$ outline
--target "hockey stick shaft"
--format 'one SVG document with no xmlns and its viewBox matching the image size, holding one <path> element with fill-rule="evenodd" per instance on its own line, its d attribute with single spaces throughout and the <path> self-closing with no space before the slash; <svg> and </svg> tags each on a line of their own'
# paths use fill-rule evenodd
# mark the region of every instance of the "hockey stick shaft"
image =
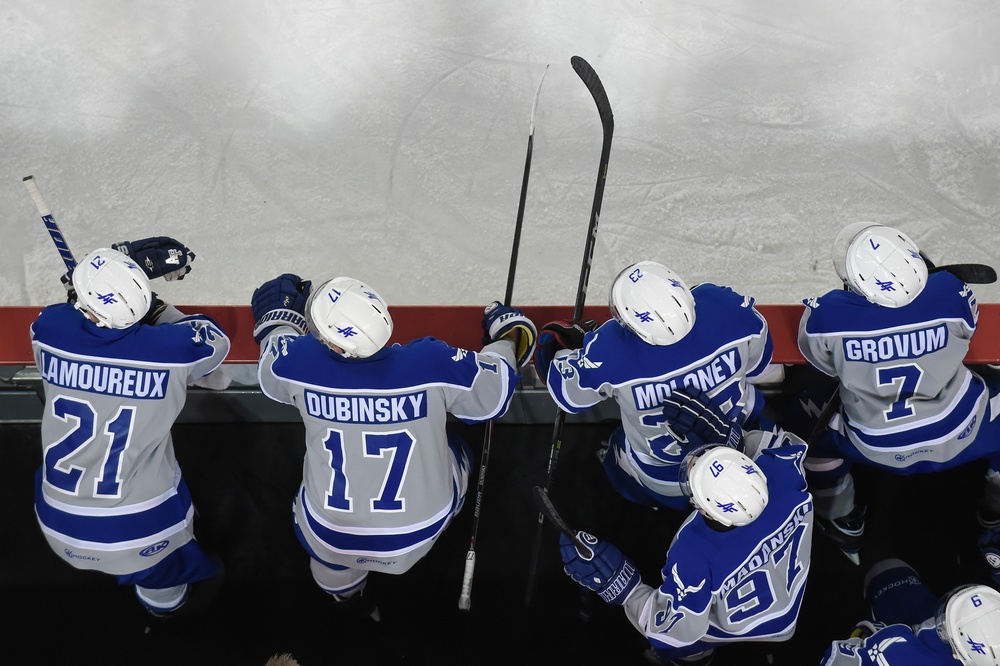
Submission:
<svg viewBox="0 0 1000 666">
<path fill-rule="evenodd" d="M 23 178 L 24 183 L 35 204 L 38 211 L 68 271 L 72 273 L 76 266 L 76 261 L 55 220 L 42 196 L 32 175 Z"/>
<path fill-rule="evenodd" d="M 964 263 L 962 264 L 956 264 L 940 266 L 929 268 L 928 273 L 933 273 L 942 271 L 946 271 L 954 275 L 968 284 L 991 284 L 997 281 L 997 271 L 992 267 L 986 264 Z"/>
<path fill-rule="evenodd" d="M 594 195 L 573 316 L 574 321 L 582 318 L 600 218 L 614 128 L 613 113 L 605 90 L 599 77 L 590 64 L 579 56 L 573 56 L 570 61 L 572 66 L 591 94 L 598 109 L 603 131 L 602 148 Z M 562 410 L 557 410 L 553 431 L 545 485 L 546 493 L 550 491 L 562 443 L 562 436 L 566 415 Z M 528 585 L 524 603 L 527 608 L 532 602 L 544 528 L 544 515 L 540 512 L 537 517 L 536 528 L 528 577 Z"/>
<path fill-rule="evenodd" d="M 477 555 L 476 546 L 488 462 L 493 432 L 493 423 L 491 419 L 486 425 L 480 460 L 480 466 L 469 547 L 467 555 L 458 607 L 463 610 L 469 610 L 471 606 L 471 594 Z M 510 306 L 512 300 L 518 252 L 527 194 L 533 149 L 534 117 L 542 86 L 548 66 L 547 64 L 536 90 L 531 109 L 527 147 L 514 234 L 506 287 L 504 305 Z"/>
<path fill-rule="evenodd" d="M 557 510 L 552 502 L 546 489 L 540 486 L 534 486 L 532 494 L 535 504 L 542 515 L 555 525 L 557 529 L 571 540 L 582 557 L 588 559 L 593 556 L 593 551 L 580 538 L 577 531 L 570 527 Z"/>
</svg>

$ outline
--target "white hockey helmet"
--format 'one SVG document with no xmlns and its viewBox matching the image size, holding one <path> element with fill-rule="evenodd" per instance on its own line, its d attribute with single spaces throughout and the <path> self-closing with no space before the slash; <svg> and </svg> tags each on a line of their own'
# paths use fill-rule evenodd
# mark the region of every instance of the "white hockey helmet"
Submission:
<svg viewBox="0 0 1000 666">
<path fill-rule="evenodd" d="M 961 664 L 975 666 L 1000 666 L 1000 592 L 986 585 L 969 585 L 954 589 L 945 596 L 939 605 L 935 618 L 937 632 L 942 641 L 950 645 L 954 656 Z"/>
<path fill-rule="evenodd" d="M 610 311 L 618 323 L 651 345 L 662 346 L 674 344 L 686 336 L 695 325 L 695 303 L 689 288 L 679 276 L 667 267 L 653 261 L 643 261 L 631 265 L 622 270 L 613 281 L 609 296 Z"/>
<path fill-rule="evenodd" d="M 920 294 L 927 282 L 928 269 L 916 245 L 908 236 L 894 229 L 870 222 L 857 222 L 843 228 L 835 239 L 832 252 L 834 265 L 838 275 L 850 289 L 873 303 L 890 308 L 902 307 L 910 303 Z"/>
<path fill-rule="evenodd" d="M 128 328 L 142 319 L 152 304 L 152 295 L 148 278 L 143 270 L 127 255 L 112 249 L 100 248 L 89 253 L 78 263 L 72 274 L 72 284 L 76 294 L 75 308 L 93 315 L 98 326 L 116 329 Z"/>
<path fill-rule="evenodd" d="M 757 465 L 746 455 L 730 447 L 715 444 L 698 447 L 689 452 L 682 461 L 679 472 L 679 479 L 682 490 L 694 506 L 713 520 L 726 526 L 741 526 L 749 524 L 759 517 L 767 505 L 769 496 L 766 477 Z"/>
<path fill-rule="evenodd" d="M 310 331 L 328 346 L 339 348 L 344 356 L 351 358 L 367 358 L 379 351 L 391 337 L 393 325 L 386 303 L 372 288 L 353 278 L 336 277 L 313 289 L 306 305 L 306 317 Z"/>
</svg>

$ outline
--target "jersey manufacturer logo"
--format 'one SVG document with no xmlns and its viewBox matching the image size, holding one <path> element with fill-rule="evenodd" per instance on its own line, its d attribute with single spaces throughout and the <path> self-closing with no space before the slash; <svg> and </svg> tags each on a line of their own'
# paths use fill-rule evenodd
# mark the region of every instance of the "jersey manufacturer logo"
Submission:
<svg viewBox="0 0 1000 666">
<path fill-rule="evenodd" d="M 139 552 L 140 556 L 144 557 L 148 557 L 156 555 L 165 549 L 169 544 L 169 540 L 164 540 L 148 547 Z"/>
</svg>

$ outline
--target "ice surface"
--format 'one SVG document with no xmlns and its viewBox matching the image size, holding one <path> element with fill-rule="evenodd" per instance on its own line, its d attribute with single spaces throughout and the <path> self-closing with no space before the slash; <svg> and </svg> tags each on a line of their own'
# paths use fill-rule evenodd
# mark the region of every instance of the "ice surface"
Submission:
<svg viewBox="0 0 1000 666">
<path fill-rule="evenodd" d="M 908 232 L 937 263 L 980 262 L 999 266 L 1000 173 L 1000 7 L 995 0 L 621 0 L 376 2 L 247 0 L 135 1 L 7 0 L 0 5 L 0 225 L 0 305 L 34 305 L 61 299 L 60 262 L 21 180 L 33 174 L 76 255 L 121 239 L 167 234 L 186 242 L 199 255 L 186 281 L 158 285 L 161 295 L 178 304 L 247 304 L 255 285 L 288 270 L 316 280 L 345 274 L 367 280 L 394 304 L 485 304 L 505 291 L 533 94 L 548 63 L 535 121 L 534 155 L 513 300 L 518 305 L 574 303 L 602 140 L 596 107 L 568 62 L 576 54 L 590 62 L 606 86 L 616 125 L 587 304 L 603 303 L 612 277 L 630 261 L 655 258 L 689 280 L 728 284 L 766 303 L 793 303 L 836 286 L 828 246 L 841 225 L 864 218 L 890 224 Z M 981 302 L 1000 302 L 1000 287 L 977 287 Z"/>
</svg>

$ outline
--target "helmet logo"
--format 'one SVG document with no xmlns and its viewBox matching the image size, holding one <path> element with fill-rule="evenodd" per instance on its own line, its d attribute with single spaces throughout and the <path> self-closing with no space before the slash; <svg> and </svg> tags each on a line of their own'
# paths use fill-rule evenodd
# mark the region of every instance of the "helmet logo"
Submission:
<svg viewBox="0 0 1000 666">
<path fill-rule="evenodd" d="M 636 268 L 627 276 L 629 280 L 634 283 L 638 282 L 644 276 L 640 269 Z"/>
<path fill-rule="evenodd" d="M 639 321 L 644 323 L 648 323 L 654 321 L 649 311 L 644 312 L 636 312 L 635 316 Z"/>
<path fill-rule="evenodd" d="M 336 328 L 337 332 L 347 338 L 355 336 L 358 334 L 353 328 L 352 326 L 348 326 L 343 328 Z"/>
<path fill-rule="evenodd" d="M 747 464 L 742 466 L 747 475 L 754 475 L 758 473 L 757 469 L 752 465 Z"/>
<path fill-rule="evenodd" d="M 682 283 L 677 279 L 672 277 L 669 281 L 671 285 L 672 286 L 678 288 L 682 287 Z"/>
<path fill-rule="evenodd" d="M 113 292 L 108 292 L 110 293 L 104 294 L 97 293 L 97 298 L 104 304 L 108 305 L 113 304 L 118 302 Z"/>
<path fill-rule="evenodd" d="M 378 296 L 374 294 L 374 293 L 370 291 L 365 291 L 367 292 L 364 292 L 367 297 L 372 300 L 378 300 Z"/>
<path fill-rule="evenodd" d="M 986 654 L 985 648 L 985 644 L 976 641 L 970 637 L 967 641 L 971 650 L 979 654 Z"/>
<path fill-rule="evenodd" d="M 720 509 L 725 513 L 735 513 L 737 510 L 735 506 L 734 502 L 723 503 L 716 501 L 716 506 Z"/>
<path fill-rule="evenodd" d="M 127 260 L 123 260 L 122 263 L 124 265 L 128 268 L 131 269 L 136 269 L 139 267 L 134 263 L 132 262 Z"/>
<path fill-rule="evenodd" d="M 880 281 L 876 278 L 874 281 L 881 291 L 895 291 L 894 285 L 892 281 Z"/>
</svg>

